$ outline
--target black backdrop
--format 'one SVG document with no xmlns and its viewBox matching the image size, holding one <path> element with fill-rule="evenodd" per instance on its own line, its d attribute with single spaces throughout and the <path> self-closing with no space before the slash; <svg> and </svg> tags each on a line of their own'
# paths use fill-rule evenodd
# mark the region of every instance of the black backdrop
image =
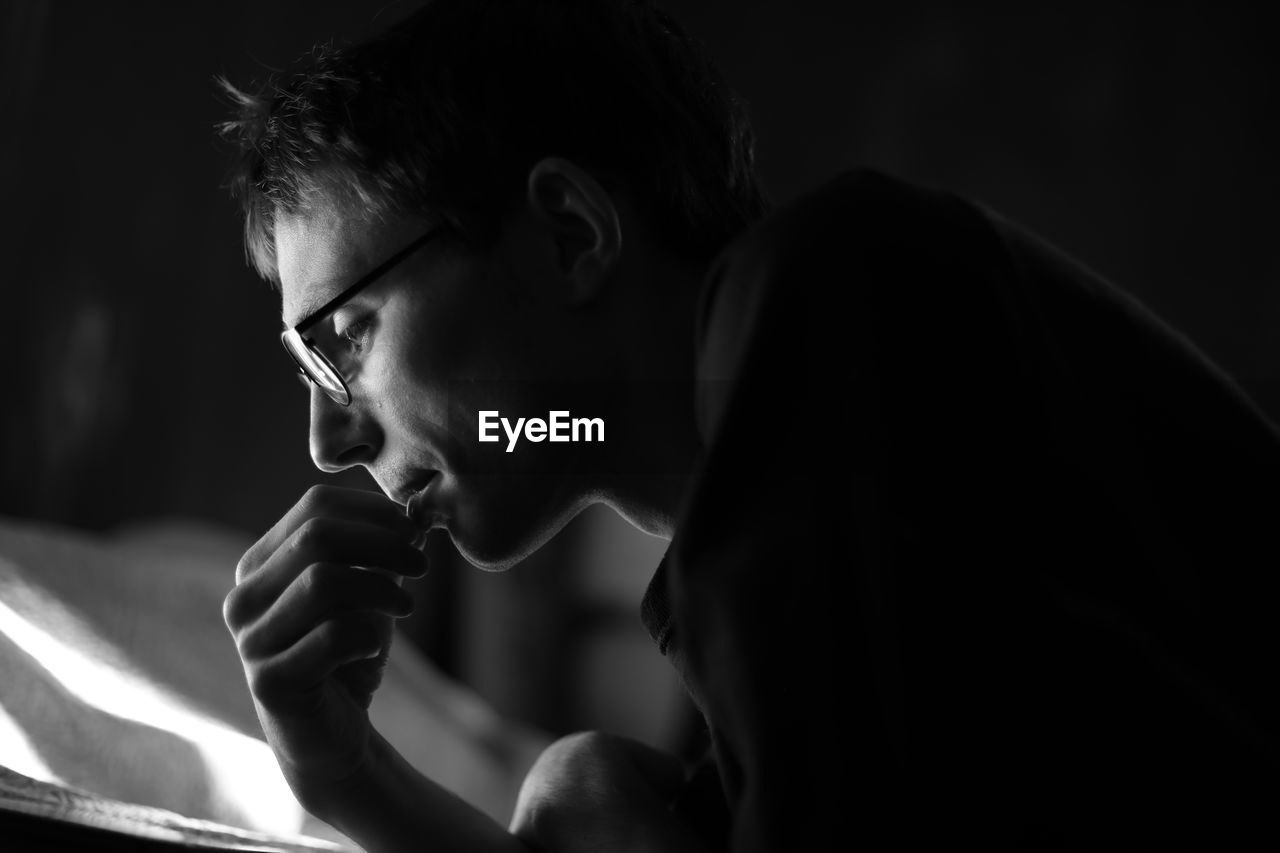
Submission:
<svg viewBox="0 0 1280 853">
<path fill-rule="evenodd" d="M 224 111 L 211 82 L 217 72 L 243 83 L 285 66 L 319 39 L 361 37 L 408 13 L 416 4 L 291 0 L 277 3 L 49 2 L 11 0 L 1 8 L 0 185 L 4 191 L 0 252 L 4 360 L 0 513 L 101 529 L 156 515 L 197 516 L 260 532 L 319 477 L 306 456 L 306 401 L 277 342 L 278 303 L 244 264 L 235 209 L 222 186 L 227 153 L 212 132 Z M 707 43 L 730 80 L 749 102 L 759 131 L 761 168 L 773 198 L 782 203 L 841 168 L 865 164 L 969 194 L 1048 236 L 1136 294 L 1199 342 L 1272 414 L 1280 413 L 1280 263 L 1275 248 L 1280 182 L 1276 57 L 1258 4 L 1209 2 L 1149 5 L 1086 2 L 982 7 L 938 2 L 669 1 L 666 6 Z"/>
</svg>

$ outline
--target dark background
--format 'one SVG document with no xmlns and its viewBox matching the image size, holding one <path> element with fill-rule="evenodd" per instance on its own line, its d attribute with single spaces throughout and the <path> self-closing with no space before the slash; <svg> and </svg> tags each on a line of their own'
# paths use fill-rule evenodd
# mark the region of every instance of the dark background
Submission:
<svg viewBox="0 0 1280 853">
<path fill-rule="evenodd" d="M 222 72 L 243 85 L 286 66 L 318 40 L 362 37 L 405 15 L 416 3 L 306 2 L 202 4 L 13 1 L 4 6 L 0 172 L 5 220 L 0 231 L 4 334 L 0 514 L 102 529 L 157 515 L 195 516 L 257 533 L 271 524 L 319 474 L 310 467 L 305 439 L 307 407 L 278 340 L 278 299 L 244 264 L 237 213 L 223 186 L 228 153 L 212 129 L 225 113 L 211 79 Z M 1133 292 L 1201 344 L 1273 415 L 1280 411 L 1280 340 L 1271 332 L 1280 316 L 1280 268 L 1274 242 L 1280 181 L 1276 54 L 1259 4 L 1206 2 L 1141 6 L 1081 2 L 960 9 L 938 2 L 671 2 L 665 5 L 704 41 L 750 107 L 758 128 L 761 170 L 774 200 L 784 203 L 845 166 L 869 165 L 975 197 L 1045 235 Z"/>
</svg>

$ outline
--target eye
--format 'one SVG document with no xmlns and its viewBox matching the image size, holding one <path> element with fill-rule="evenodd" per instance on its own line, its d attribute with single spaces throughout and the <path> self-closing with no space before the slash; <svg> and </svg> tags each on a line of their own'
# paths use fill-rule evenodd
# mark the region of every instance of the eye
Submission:
<svg viewBox="0 0 1280 853">
<path fill-rule="evenodd" d="M 363 352 L 366 348 L 373 323 L 373 315 L 368 315 L 356 320 L 346 326 L 336 336 L 346 344 L 349 354 L 357 355 Z"/>
</svg>

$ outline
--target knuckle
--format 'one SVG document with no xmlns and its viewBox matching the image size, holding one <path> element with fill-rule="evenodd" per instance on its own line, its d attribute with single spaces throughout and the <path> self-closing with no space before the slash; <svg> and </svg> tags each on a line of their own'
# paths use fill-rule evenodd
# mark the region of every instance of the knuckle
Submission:
<svg viewBox="0 0 1280 853">
<path fill-rule="evenodd" d="M 334 492 L 333 487 L 322 484 L 317 484 L 310 487 L 304 495 L 300 502 L 300 506 L 307 515 L 312 515 L 330 508 L 333 502 Z"/>
<path fill-rule="evenodd" d="M 235 570 L 235 579 L 237 584 L 241 583 L 255 572 L 262 562 L 257 556 L 259 546 L 255 545 L 245 552 L 238 561 Z"/>
<path fill-rule="evenodd" d="M 323 547 L 327 537 L 327 526 L 322 519 L 312 517 L 302 523 L 295 532 L 293 538 L 293 550 Z"/>
<path fill-rule="evenodd" d="M 236 587 L 224 598 L 222 608 L 224 622 L 230 631 L 235 634 L 241 626 L 244 595 L 240 587 Z"/>
<path fill-rule="evenodd" d="M 251 661 L 256 659 L 266 651 L 266 647 L 261 630 L 251 627 L 242 631 L 237 643 L 237 648 L 242 661 Z"/>
<path fill-rule="evenodd" d="M 304 596 L 313 599 L 325 599 L 333 596 L 339 592 L 340 585 L 336 567 L 330 564 L 320 563 L 313 563 L 306 568 L 299 577 L 299 582 L 302 586 L 302 592 Z"/>
<path fill-rule="evenodd" d="M 341 620 L 329 620 L 321 625 L 318 630 L 318 642 L 324 654 L 331 655 L 342 651 L 352 632 Z"/>
<path fill-rule="evenodd" d="M 276 667 L 260 666 L 250 670 L 247 678 L 250 691 L 257 699 L 267 702 L 277 697 L 281 689 L 281 680 L 279 671 Z"/>
</svg>

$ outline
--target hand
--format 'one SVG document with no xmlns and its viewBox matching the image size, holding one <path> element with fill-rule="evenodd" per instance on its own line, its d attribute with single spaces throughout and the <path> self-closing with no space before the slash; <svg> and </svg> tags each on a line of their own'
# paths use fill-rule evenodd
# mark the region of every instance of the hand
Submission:
<svg viewBox="0 0 1280 853">
<path fill-rule="evenodd" d="M 398 505 L 378 493 L 317 485 L 243 556 L 236 570 L 237 585 L 224 601 L 224 618 L 236 642 L 263 731 L 294 794 L 313 813 L 370 761 L 371 739 L 367 709 L 380 682 L 391 643 L 393 619 L 412 612 L 412 597 L 398 586 L 401 576 L 420 577 L 426 570 L 425 556 L 409 543 L 422 532 L 406 518 Z"/>
<path fill-rule="evenodd" d="M 511 825 L 511 832 L 535 849 L 547 853 L 630 851 L 700 852 L 703 848 L 690 829 L 670 812 L 668 805 L 683 782 L 683 768 L 677 758 L 629 739 L 587 731 L 560 739 L 545 750 L 524 780 Z"/>
</svg>

